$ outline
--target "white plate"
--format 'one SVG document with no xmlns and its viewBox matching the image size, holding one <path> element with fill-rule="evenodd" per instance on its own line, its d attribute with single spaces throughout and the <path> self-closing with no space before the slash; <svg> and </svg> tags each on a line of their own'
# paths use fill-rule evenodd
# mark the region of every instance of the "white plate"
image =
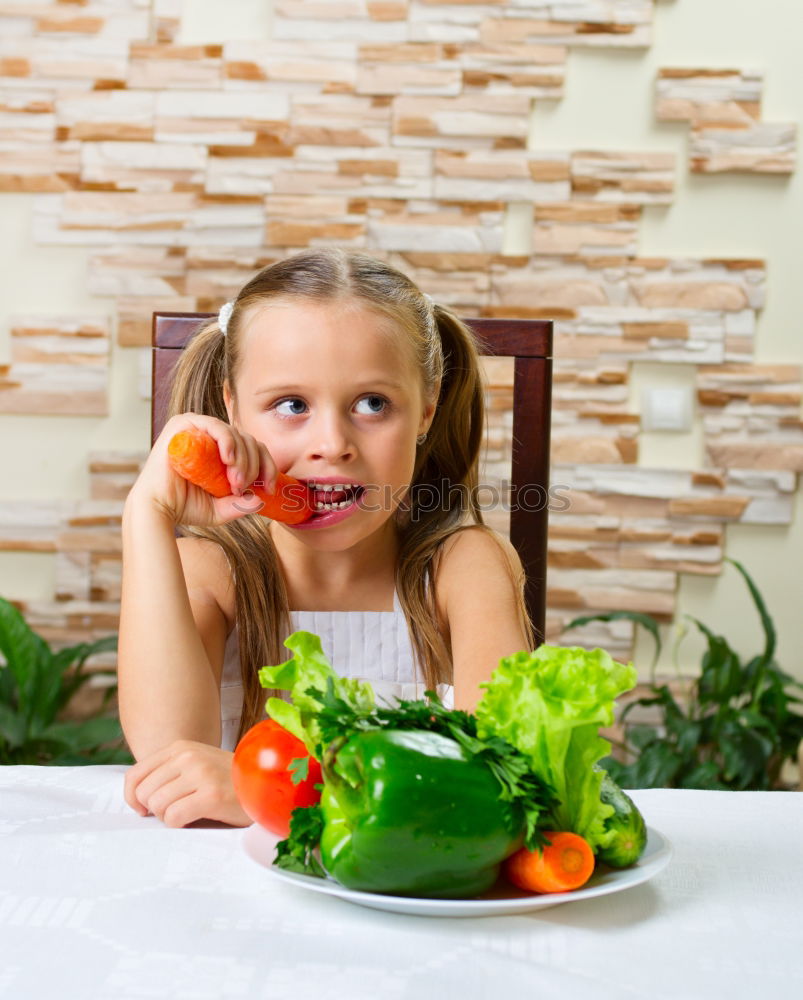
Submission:
<svg viewBox="0 0 803 1000">
<path fill-rule="evenodd" d="M 648 839 L 644 853 L 636 865 L 627 869 L 613 870 L 602 866 L 583 888 L 565 893 L 539 894 L 525 894 L 513 887 L 498 886 L 479 897 L 468 899 L 434 899 L 377 894 L 348 889 L 330 878 L 319 878 L 280 869 L 272 864 L 278 839 L 256 824 L 244 831 L 243 842 L 246 853 L 256 862 L 267 869 L 272 877 L 299 888 L 331 895 L 359 905 L 392 912 L 435 917 L 463 917 L 519 914 L 570 902 L 592 898 L 622 891 L 651 879 L 667 865 L 673 851 L 667 839 L 655 829 L 648 827 Z"/>
</svg>

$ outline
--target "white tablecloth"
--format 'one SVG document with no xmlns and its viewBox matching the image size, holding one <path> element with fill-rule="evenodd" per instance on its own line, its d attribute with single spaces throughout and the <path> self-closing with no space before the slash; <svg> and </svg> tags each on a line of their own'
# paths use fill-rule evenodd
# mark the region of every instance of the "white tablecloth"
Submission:
<svg viewBox="0 0 803 1000">
<path fill-rule="evenodd" d="M 18 1000 L 126 1000 L 130 998 L 286 1000 L 577 1000 L 735 1000 L 782 1000 L 803 997 L 803 795 L 796 793 L 727 793 L 655 790 L 632 793 L 650 824 L 670 839 L 676 853 L 668 867 L 647 883 L 612 896 L 574 902 L 526 915 L 470 919 L 423 918 L 379 912 L 279 883 L 243 853 L 240 830 L 209 825 L 171 831 L 154 818 L 139 819 L 122 801 L 122 767 L 55 768 L 1 767 L 0 776 L 0 997 Z"/>
</svg>

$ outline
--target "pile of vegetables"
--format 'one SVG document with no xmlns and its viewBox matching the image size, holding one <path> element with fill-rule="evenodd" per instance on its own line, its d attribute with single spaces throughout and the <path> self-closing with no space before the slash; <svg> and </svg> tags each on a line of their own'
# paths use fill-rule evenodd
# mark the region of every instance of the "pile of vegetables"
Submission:
<svg viewBox="0 0 803 1000">
<path fill-rule="evenodd" d="M 234 786 L 247 815 L 281 837 L 274 863 L 283 868 L 322 877 L 329 875 L 348 888 L 378 893 L 441 898 L 468 898 L 492 888 L 501 873 L 516 886 L 534 892 L 564 892 L 585 884 L 598 861 L 616 868 L 635 864 L 646 845 L 646 827 L 637 807 L 598 764 L 611 748 L 598 729 L 612 723 L 614 698 L 636 685 L 635 669 L 615 662 L 604 650 L 545 646 L 501 660 L 473 714 L 445 708 L 432 691 L 423 699 L 378 706 L 369 683 L 337 676 L 323 653 L 318 636 L 303 631 L 292 634 L 284 643 L 295 655 L 286 662 L 260 671 L 262 686 L 289 692 L 291 701 L 269 697 L 266 708 L 270 718 L 248 731 L 234 753 Z"/>
</svg>

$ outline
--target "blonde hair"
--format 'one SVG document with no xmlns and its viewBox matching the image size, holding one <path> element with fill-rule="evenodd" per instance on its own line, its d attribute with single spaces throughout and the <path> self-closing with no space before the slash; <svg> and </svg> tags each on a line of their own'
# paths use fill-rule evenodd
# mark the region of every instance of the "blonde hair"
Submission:
<svg viewBox="0 0 803 1000">
<path fill-rule="evenodd" d="M 233 388 L 242 362 L 242 330 L 247 311 L 277 298 L 324 302 L 342 301 L 367 308 L 388 319 L 395 335 L 408 337 L 421 373 L 424 398 L 438 403 L 426 439 L 418 448 L 409 497 L 394 514 L 400 545 L 394 581 L 427 690 L 452 681 L 451 653 L 438 627 L 433 582 L 443 544 L 449 537 L 471 525 L 480 525 L 497 541 L 496 535 L 484 524 L 477 498 L 479 456 L 484 434 L 484 390 L 477 346 L 472 332 L 448 309 L 433 304 L 407 276 L 389 265 L 370 256 L 333 249 L 317 249 L 299 253 L 262 270 L 238 292 L 224 337 L 216 320 L 204 325 L 189 342 L 176 369 L 168 413 L 200 412 L 229 422 L 222 391 L 225 380 Z M 236 612 L 244 702 L 238 738 L 261 717 L 266 694 L 258 682 L 258 668 L 288 659 L 280 640 L 290 630 L 290 614 L 286 584 L 266 520 L 255 513 L 214 528 L 184 528 L 189 533 L 216 541 L 226 553 L 235 582 Z M 533 635 L 524 600 L 523 572 L 516 581 L 520 621 L 532 649 Z"/>
</svg>

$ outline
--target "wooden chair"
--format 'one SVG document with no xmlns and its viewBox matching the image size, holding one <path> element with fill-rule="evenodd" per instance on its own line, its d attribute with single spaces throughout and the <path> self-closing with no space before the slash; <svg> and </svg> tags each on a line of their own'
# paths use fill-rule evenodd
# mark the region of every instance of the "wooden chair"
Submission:
<svg viewBox="0 0 803 1000">
<path fill-rule="evenodd" d="M 514 358 L 514 382 L 511 489 L 510 539 L 520 555 L 526 574 L 526 602 L 538 643 L 543 641 L 545 616 L 550 426 L 552 371 L 552 325 L 551 321 L 507 319 L 466 319 L 466 323 L 477 334 L 482 354 Z M 185 344 L 200 325 L 215 314 L 160 312 L 153 316 L 152 423 L 152 442 L 164 425 L 173 369 Z"/>
</svg>

